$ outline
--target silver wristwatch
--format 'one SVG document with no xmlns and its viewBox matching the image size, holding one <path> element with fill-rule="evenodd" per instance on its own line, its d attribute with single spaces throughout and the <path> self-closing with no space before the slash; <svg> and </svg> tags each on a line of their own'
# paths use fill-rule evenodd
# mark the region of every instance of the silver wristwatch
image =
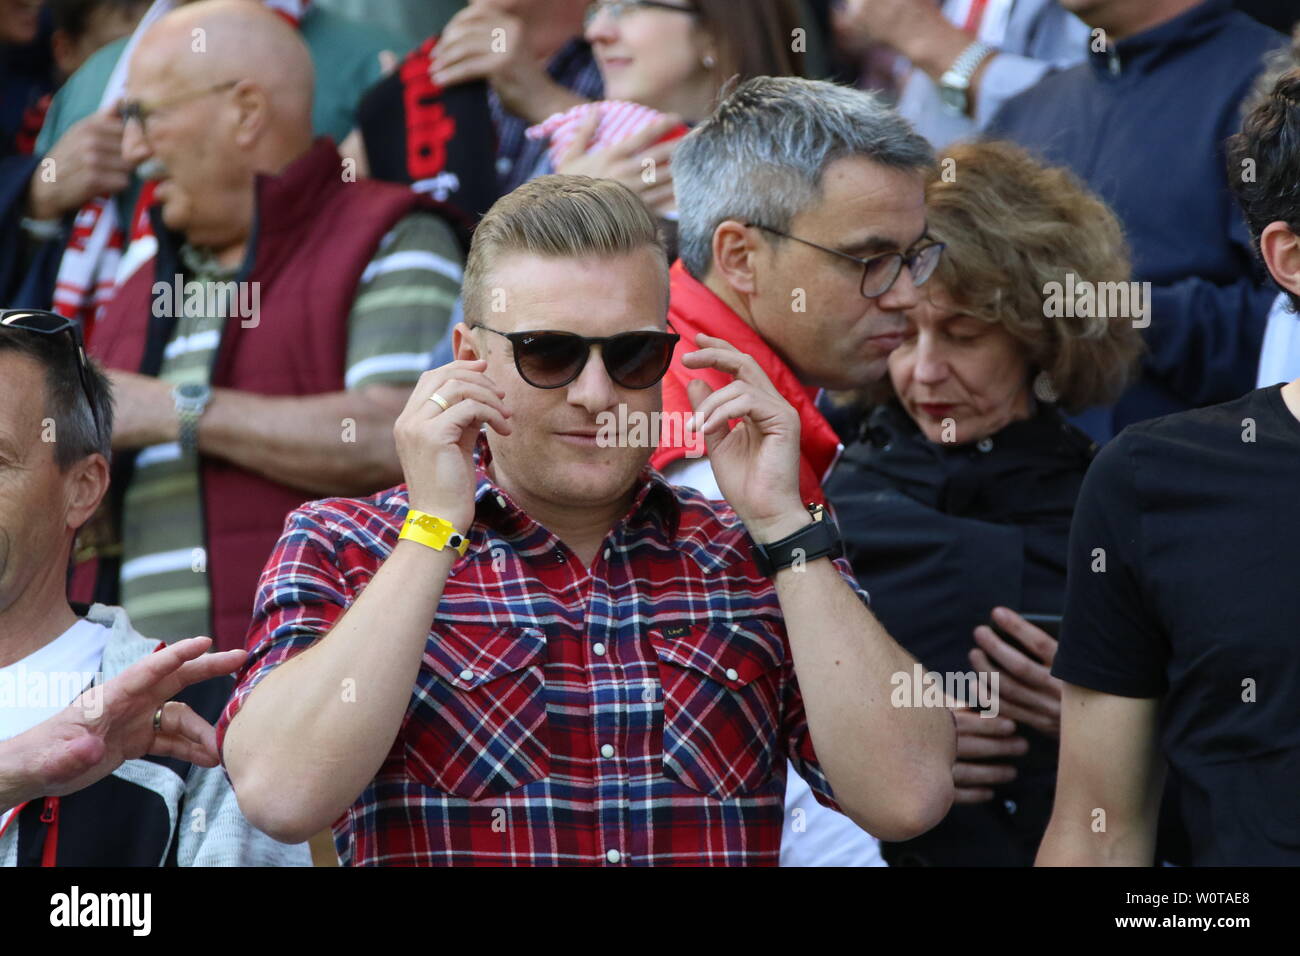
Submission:
<svg viewBox="0 0 1300 956">
<path fill-rule="evenodd" d="M 179 422 L 179 443 L 184 454 L 191 455 L 197 453 L 198 441 L 198 423 L 212 396 L 211 387 L 203 384 L 185 384 L 177 386 L 173 389 L 173 399 Z"/>
<path fill-rule="evenodd" d="M 970 111 L 970 83 L 976 71 L 985 59 L 997 52 L 995 48 L 982 41 L 976 40 L 966 47 L 949 68 L 940 78 L 939 83 L 940 96 L 946 108 L 952 113 L 958 115 L 967 115 Z"/>
</svg>

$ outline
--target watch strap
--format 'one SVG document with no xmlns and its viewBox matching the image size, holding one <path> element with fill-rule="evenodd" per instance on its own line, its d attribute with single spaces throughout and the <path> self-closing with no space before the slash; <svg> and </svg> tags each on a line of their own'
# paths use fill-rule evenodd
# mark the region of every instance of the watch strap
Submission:
<svg viewBox="0 0 1300 956">
<path fill-rule="evenodd" d="M 182 391 L 182 386 L 177 386 L 173 391 L 173 400 L 178 419 L 178 438 L 183 454 L 196 454 L 198 447 L 198 433 L 199 421 L 211 399 L 211 388 L 205 387 L 201 395 L 194 397 L 187 396 Z"/>
<path fill-rule="evenodd" d="M 811 523 L 780 540 L 766 544 L 753 543 L 753 559 L 760 572 L 767 577 L 773 577 L 781 570 L 792 566 L 799 562 L 804 563 L 824 557 L 838 557 L 843 555 L 843 544 L 836 523 L 827 517 L 823 508 L 819 505 L 810 509 L 813 519 Z"/>
<path fill-rule="evenodd" d="M 980 40 L 975 40 L 962 51 L 941 78 L 941 84 L 955 89 L 968 90 L 970 81 L 981 63 L 989 56 L 997 52 L 996 48 Z"/>
</svg>

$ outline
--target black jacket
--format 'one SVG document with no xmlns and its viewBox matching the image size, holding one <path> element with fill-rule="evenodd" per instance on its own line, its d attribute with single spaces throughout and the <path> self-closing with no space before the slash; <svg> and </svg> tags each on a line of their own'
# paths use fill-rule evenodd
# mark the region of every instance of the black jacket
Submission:
<svg viewBox="0 0 1300 956">
<path fill-rule="evenodd" d="M 1064 603 L 1068 536 L 1075 500 L 1097 445 L 1068 423 L 1054 405 L 1041 404 L 1033 418 L 1013 423 L 990 438 L 974 444 L 948 445 L 929 442 L 899 405 L 893 403 L 873 409 L 824 486 L 840 524 L 846 551 L 861 584 L 871 594 L 873 610 L 891 635 L 930 671 L 969 672 L 974 627 L 989 622 L 991 608 L 1001 605 L 1023 613 L 1060 614 Z M 940 826 L 914 841 L 884 847 L 886 859 L 895 865 L 1030 865 L 1050 814 L 1056 763 L 1055 741 L 1025 729 L 1032 750 L 1018 761 L 1019 779 L 1001 788 L 992 803 L 956 807 Z"/>
</svg>

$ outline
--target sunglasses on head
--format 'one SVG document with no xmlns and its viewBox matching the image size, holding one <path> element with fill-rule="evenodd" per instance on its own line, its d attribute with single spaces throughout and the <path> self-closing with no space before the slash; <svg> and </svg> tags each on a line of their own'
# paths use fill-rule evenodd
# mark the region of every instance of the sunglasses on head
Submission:
<svg viewBox="0 0 1300 956">
<path fill-rule="evenodd" d="M 78 323 L 57 313 L 41 310 L 0 310 L 0 326 L 45 335 L 56 335 L 67 334 L 78 364 L 78 371 L 81 383 L 97 432 L 102 429 L 90 386 L 88 361 L 85 352 L 81 329 Z"/>
<path fill-rule="evenodd" d="M 510 340 L 517 370 L 524 381 L 534 387 L 545 389 L 559 388 L 573 382 L 585 368 L 592 346 L 599 345 L 606 370 L 611 380 L 620 386 L 631 389 L 647 389 L 658 383 L 667 372 L 675 346 L 681 337 L 674 332 L 636 331 L 605 337 L 587 337 L 569 332 L 544 330 L 504 333 L 484 325 L 477 326 Z"/>
</svg>

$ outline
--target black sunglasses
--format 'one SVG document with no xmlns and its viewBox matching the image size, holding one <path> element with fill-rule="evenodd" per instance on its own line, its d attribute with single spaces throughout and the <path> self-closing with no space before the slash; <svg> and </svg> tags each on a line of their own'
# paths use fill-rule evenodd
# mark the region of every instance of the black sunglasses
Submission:
<svg viewBox="0 0 1300 956">
<path fill-rule="evenodd" d="M 68 334 L 78 365 L 78 371 L 82 387 L 98 434 L 103 430 L 91 390 L 88 361 L 85 352 L 81 329 L 78 323 L 71 319 L 52 312 L 41 310 L 2 310 L 0 314 L 0 326 L 46 335 Z"/>
<path fill-rule="evenodd" d="M 607 337 L 586 337 L 570 332 L 544 330 L 504 333 L 484 325 L 475 326 L 502 336 L 511 342 L 516 368 L 525 382 L 537 388 L 550 389 L 562 387 L 574 381 L 584 369 L 592 346 L 599 345 L 607 373 L 616 384 L 631 389 L 647 389 L 658 383 L 667 372 L 675 346 L 681 337 L 674 332 L 641 331 L 629 332 Z"/>
</svg>

